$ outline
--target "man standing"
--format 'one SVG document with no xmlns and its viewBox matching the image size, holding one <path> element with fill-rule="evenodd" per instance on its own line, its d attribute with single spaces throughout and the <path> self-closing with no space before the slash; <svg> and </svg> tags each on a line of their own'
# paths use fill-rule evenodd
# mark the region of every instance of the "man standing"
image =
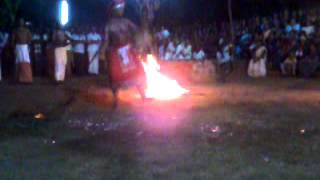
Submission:
<svg viewBox="0 0 320 180">
<path fill-rule="evenodd" d="M 89 34 L 87 34 L 88 49 L 87 47 L 89 63 L 88 72 L 89 74 L 98 75 L 99 73 L 99 56 L 97 56 L 102 39 L 102 38 L 98 32 L 97 34 L 97 31 L 95 27 L 94 26 Z"/>
<path fill-rule="evenodd" d="M 64 81 L 65 79 L 66 71 L 66 67 L 68 63 L 68 60 L 67 51 L 71 49 L 70 45 L 68 45 L 68 39 L 62 27 L 57 26 L 56 30 L 54 31 L 53 36 L 52 38 L 55 49 L 54 50 L 54 73 L 55 81 L 58 83 L 60 83 Z"/>
<path fill-rule="evenodd" d="M 144 71 L 142 66 L 133 50 L 134 41 L 137 33 L 137 27 L 129 20 L 123 17 L 125 6 L 125 0 L 113 0 L 111 6 L 111 16 L 105 28 L 105 41 L 102 49 L 104 50 L 107 49 L 108 64 L 109 72 L 108 71 L 112 90 L 114 97 L 114 107 L 117 107 L 118 101 L 118 91 L 121 86 L 125 84 L 129 84 L 133 85 L 137 87 L 142 98 L 145 98 L 144 91 L 144 86 L 146 81 Z"/>
<path fill-rule="evenodd" d="M 19 23 L 19 27 L 14 31 L 12 40 L 15 45 L 15 49 L 16 61 L 17 70 L 18 82 L 25 83 L 32 83 L 33 79 L 32 75 L 32 71 L 30 59 L 29 50 L 29 44 L 31 43 L 32 39 L 32 35 L 30 31 L 25 25 L 24 19 L 20 19 Z"/>
</svg>

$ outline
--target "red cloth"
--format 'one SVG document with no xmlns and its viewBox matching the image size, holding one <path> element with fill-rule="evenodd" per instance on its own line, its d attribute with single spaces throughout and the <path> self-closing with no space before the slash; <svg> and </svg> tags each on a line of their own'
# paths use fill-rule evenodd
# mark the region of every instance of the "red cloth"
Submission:
<svg viewBox="0 0 320 180">
<path fill-rule="evenodd" d="M 121 57 L 118 52 L 118 49 L 114 49 L 109 55 L 110 64 L 109 65 L 109 69 L 111 81 L 114 83 L 121 83 L 127 81 L 135 80 L 139 80 L 143 79 L 145 75 L 142 64 L 137 58 L 137 56 L 131 51 L 133 50 L 129 50 L 128 55 L 128 62 L 124 63 L 123 59 Z"/>
</svg>

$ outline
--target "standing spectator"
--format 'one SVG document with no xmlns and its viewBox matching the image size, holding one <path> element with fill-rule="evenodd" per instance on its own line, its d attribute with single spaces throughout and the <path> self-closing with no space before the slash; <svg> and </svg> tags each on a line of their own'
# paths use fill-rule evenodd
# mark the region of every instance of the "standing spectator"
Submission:
<svg viewBox="0 0 320 180">
<path fill-rule="evenodd" d="M 32 71 L 30 58 L 29 51 L 29 46 L 32 40 L 32 35 L 30 31 L 25 25 L 24 19 L 20 19 L 19 23 L 19 27 L 14 31 L 12 40 L 15 45 L 16 65 L 16 71 L 18 78 L 18 82 L 25 83 L 32 83 L 33 79 L 32 75 Z"/>
<path fill-rule="evenodd" d="M 71 49 L 71 48 L 68 44 L 68 40 L 67 36 L 63 30 L 62 27 L 57 26 L 57 27 L 53 34 L 52 41 L 53 39 L 54 49 L 54 73 L 55 81 L 58 83 L 63 82 L 65 79 L 66 71 L 66 67 L 68 63 L 68 60 L 67 51 Z"/>
</svg>

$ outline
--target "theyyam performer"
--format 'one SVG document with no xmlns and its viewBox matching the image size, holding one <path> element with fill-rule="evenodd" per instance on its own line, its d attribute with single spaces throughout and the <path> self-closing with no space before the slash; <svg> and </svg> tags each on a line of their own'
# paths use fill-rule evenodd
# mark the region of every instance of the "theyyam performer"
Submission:
<svg viewBox="0 0 320 180">
<path fill-rule="evenodd" d="M 118 103 L 118 92 L 122 85 L 127 85 L 136 86 L 142 98 L 145 99 L 145 95 L 144 93 L 146 80 L 145 75 L 142 64 L 138 59 L 134 49 L 136 36 L 138 31 L 138 27 L 132 22 L 128 19 L 123 16 L 126 4 L 124 0 L 113 0 L 110 7 L 109 12 L 110 17 L 108 22 L 105 28 L 105 39 L 102 47 L 100 52 L 105 53 L 108 64 L 108 73 L 112 90 L 114 96 L 113 107 L 117 107 Z"/>
</svg>

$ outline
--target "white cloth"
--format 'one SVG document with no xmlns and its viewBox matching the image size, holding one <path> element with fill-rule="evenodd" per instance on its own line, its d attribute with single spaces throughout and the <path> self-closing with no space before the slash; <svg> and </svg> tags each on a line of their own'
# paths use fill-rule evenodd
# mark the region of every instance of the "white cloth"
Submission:
<svg viewBox="0 0 320 180">
<path fill-rule="evenodd" d="M 184 59 L 183 52 L 183 51 L 185 47 L 184 43 L 181 43 L 177 46 L 176 51 L 174 55 L 174 58 L 178 60 L 183 60 Z"/>
<path fill-rule="evenodd" d="M 64 81 L 65 79 L 66 68 L 67 62 L 67 51 L 71 49 L 70 46 L 65 46 L 67 47 L 60 47 L 56 48 L 54 52 L 55 58 L 55 80 L 59 82 Z"/>
<path fill-rule="evenodd" d="M 196 52 L 193 54 L 193 58 L 196 60 L 204 60 L 205 56 L 205 52 L 201 49 L 199 52 Z"/>
<path fill-rule="evenodd" d="M 176 50 L 175 46 L 173 42 L 170 42 L 168 45 L 165 55 L 165 60 L 172 60 L 174 58 L 174 54 Z"/>
<path fill-rule="evenodd" d="M 87 49 L 88 53 L 89 61 L 89 65 L 88 70 L 89 74 L 99 74 L 99 56 L 97 55 L 97 51 L 98 53 L 100 47 L 100 43 L 97 41 L 102 42 L 100 41 L 102 40 L 101 36 L 97 33 L 89 33 L 87 36 L 87 40 L 90 41 L 96 41 L 98 43 L 91 44 L 89 45 Z"/>
<path fill-rule="evenodd" d="M 29 48 L 27 44 L 17 44 L 15 48 L 16 60 L 16 64 L 21 63 L 30 63 Z"/>
<path fill-rule="evenodd" d="M 303 31 L 309 36 L 314 33 L 315 33 L 315 27 L 311 25 L 310 26 L 306 26 L 302 28 L 302 32 Z"/>
<path fill-rule="evenodd" d="M 83 43 L 76 43 L 73 48 L 73 50 L 74 52 L 84 54 L 85 52 L 85 44 Z M 73 34 L 72 37 L 73 40 L 78 41 L 84 41 L 86 40 L 86 36 L 82 34 Z"/>
<path fill-rule="evenodd" d="M 192 58 L 192 47 L 193 46 L 189 45 L 185 47 L 183 51 L 184 59 L 189 60 L 193 59 Z"/>
<path fill-rule="evenodd" d="M 257 78 L 262 77 L 266 77 L 267 73 L 266 63 L 267 61 L 267 51 L 265 47 L 263 46 L 262 46 L 256 50 L 255 56 L 259 58 L 257 59 L 259 60 L 255 61 L 252 59 L 249 64 L 248 70 L 248 74 L 250 77 Z"/>
</svg>

